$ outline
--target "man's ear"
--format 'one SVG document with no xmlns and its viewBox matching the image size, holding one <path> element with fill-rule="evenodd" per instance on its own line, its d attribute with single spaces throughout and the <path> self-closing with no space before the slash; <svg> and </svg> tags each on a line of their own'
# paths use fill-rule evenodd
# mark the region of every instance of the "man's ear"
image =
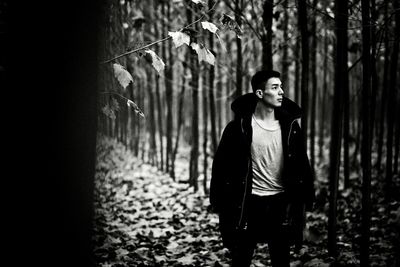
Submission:
<svg viewBox="0 0 400 267">
<path fill-rule="evenodd" d="M 255 92 L 256 96 L 260 98 L 262 98 L 263 94 L 263 91 L 261 89 L 257 89 Z"/>
</svg>

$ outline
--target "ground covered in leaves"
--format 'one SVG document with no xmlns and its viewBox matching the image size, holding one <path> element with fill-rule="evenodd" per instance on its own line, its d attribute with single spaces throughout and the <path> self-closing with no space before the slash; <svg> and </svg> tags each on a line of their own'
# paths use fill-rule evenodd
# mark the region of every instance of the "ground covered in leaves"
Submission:
<svg viewBox="0 0 400 267">
<path fill-rule="evenodd" d="M 218 229 L 218 215 L 206 211 L 209 204 L 207 196 L 201 191 L 194 193 L 187 183 L 176 181 L 153 166 L 144 163 L 122 145 L 114 140 L 99 136 L 98 142 L 95 186 L 95 208 L 93 240 L 94 244 L 94 259 L 97 266 L 107 267 L 138 266 L 229 266 L 229 252 L 223 248 Z M 321 178 L 317 191 L 317 203 L 315 211 L 307 214 L 307 225 L 304 245 L 299 253 L 291 253 L 291 266 L 332 266 L 332 261 L 327 252 L 327 228 L 328 222 L 327 181 Z M 371 266 L 394 266 L 394 255 L 399 237 L 399 201 L 394 201 L 388 205 L 381 205 L 382 197 L 378 194 L 373 194 L 371 237 Z M 359 257 L 361 192 L 355 181 L 351 189 L 343 190 L 338 201 L 338 246 L 339 254 L 337 266 L 359 266 Z M 269 253 L 261 253 L 268 250 L 266 245 L 259 245 L 252 262 L 253 266 L 270 266 Z M 324 172 L 327 165 L 321 164 L 316 172 Z M 381 192 L 376 180 L 373 185 L 377 192 Z M 181 175 L 185 175 L 185 168 L 181 168 Z M 353 180 L 357 180 L 357 174 L 353 174 Z M 181 166 L 186 166 L 186 162 L 181 162 Z"/>
</svg>

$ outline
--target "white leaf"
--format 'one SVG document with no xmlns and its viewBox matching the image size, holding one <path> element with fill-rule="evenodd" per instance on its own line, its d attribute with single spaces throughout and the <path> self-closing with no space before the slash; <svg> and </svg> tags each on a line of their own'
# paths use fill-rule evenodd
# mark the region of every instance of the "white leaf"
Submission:
<svg viewBox="0 0 400 267">
<path fill-rule="evenodd" d="M 201 24 L 203 28 L 203 29 L 207 29 L 208 30 L 212 33 L 216 33 L 216 32 L 218 29 L 218 27 L 214 24 L 210 22 L 201 22 Z"/>
<path fill-rule="evenodd" d="M 205 5 L 205 2 L 202 0 L 192 0 L 193 3 L 198 4 Z"/>
<path fill-rule="evenodd" d="M 210 64 L 213 65 L 215 64 L 215 58 L 213 54 L 207 49 L 205 47 L 201 47 L 200 45 L 196 43 L 192 43 L 191 46 L 193 50 L 195 50 L 198 55 L 198 58 L 199 62 L 204 61 L 205 61 Z"/>
<path fill-rule="evenodd" d="M 123 88 L 126 89 L 130 82 L 133 82 L 133 79 L 130 73 L 122 66 L 120 64 L 114 63 L 113 65 L 114 73 L 115 77 L 116 77 Z"/>
<path fill-rule="evenodd" d="M 149 49 L 146 49 L 145 52 L 146 53 L 150 54 L 152 58 L 152 64 L 155 69 L 159 72 L 165 69 L 165 64 L 161 58 L 153 51 Z"/>
<path fill-rule="evenodd" d="M 128 107 L 132 107 L 136 113 L 143 117 L 145 117 L 144 113 L 143 113 L 137 105 L 136 103 L 129 99 L 127 101 L 127 105 Z"/>
<path fill-rule="evenodd" d="M 177 48 L 183 44 L 185 44 L 189 45 L 190 41 L 190 36 L 185 33 L 177 31 L 178 32 L 168 32 L 168 35 L 172 37 L 175 47 Z"/>
</svg>

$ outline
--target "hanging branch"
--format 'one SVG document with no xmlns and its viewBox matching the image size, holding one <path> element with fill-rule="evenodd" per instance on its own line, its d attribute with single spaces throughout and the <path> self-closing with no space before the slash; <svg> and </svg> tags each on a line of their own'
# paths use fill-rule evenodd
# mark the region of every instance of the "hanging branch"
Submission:
<svg viewBox="0 0 400 267">
<path fill-rule="evenodd" d="M 124 53 L 117 56 L 111 59 L 101 62 L 101 64 L 105 64 L 113 61 L 117 59 L 128 55 L 145 49 L 159 43 L 164 42 L 172 38 L 173 37 L 169 36 L 151 43 L 146 45 Z M 183 30 L 188 28 L 202 20 L 204 17 L 212 11 L 213 11 L 218 1 L 216 1 L 210 9 L 206 12 L 198 19 L 191 23 L 185 26 L 178 30 L 179 31 L 183 31 Z"/>
</svg>

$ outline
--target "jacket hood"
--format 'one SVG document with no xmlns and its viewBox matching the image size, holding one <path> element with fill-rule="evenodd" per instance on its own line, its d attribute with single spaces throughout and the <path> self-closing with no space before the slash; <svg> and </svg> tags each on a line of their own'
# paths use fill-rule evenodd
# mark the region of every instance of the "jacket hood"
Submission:
<svg viewBox="0 0 400 267">
<path fill-rule="evenodd" d="M 231 105 L 231 110 L 235 113 L 235 117 L 243 117 L 250 116 L 254 113 L 258 100 L 254 93 L 247 93 L 247 94 L 240 96 L 233 101 Z M 302 111 L 300 107 L 293 101 L 286 97 L 283 97 L 282 106 L 275 109 L 277 118 L 280 119 L 296 119 L 302 117 Z"/>
</svg>

